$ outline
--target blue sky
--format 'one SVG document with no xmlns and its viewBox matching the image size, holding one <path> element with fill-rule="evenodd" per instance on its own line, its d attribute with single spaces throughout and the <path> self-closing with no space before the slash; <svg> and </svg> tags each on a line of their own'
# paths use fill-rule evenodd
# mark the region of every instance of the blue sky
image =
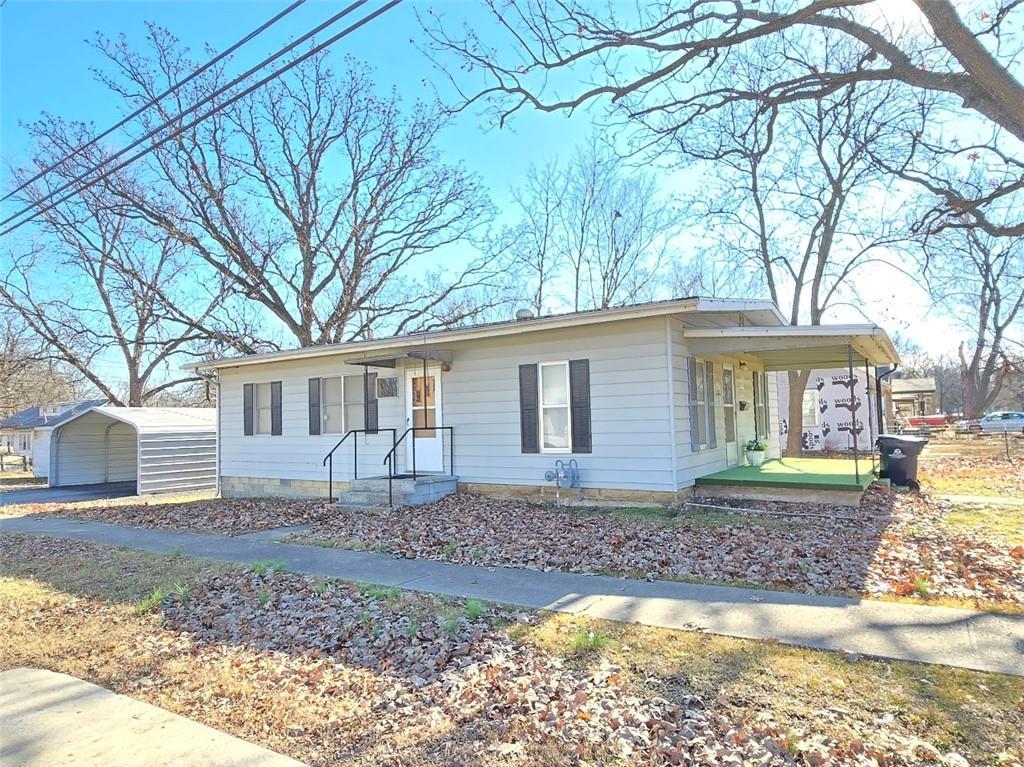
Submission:
<svg viewBox="0 0 1024 767">
<path fill-rule="evenodd" d="M 0 188 L 10 188 L 8 166 L 25 163 L 28 153 L 25 130 L 18 125 L 48 111 L 67 118 L 93 121 L 99 131 L 118 121 L 120 104 L 95 77 L 91 68 L 104 66 L 104 59 L 88 44 L 98 30 L 111 37 L 123 32 L 141 47 L 147 19 L 167 28 L 193 49 L 196 60 L 205 60 L 204 44 L 221 51 L 283 8 L 281 0 L 122 0 L 114 2 L 91 0 L 6 0 L 0 12 Z M 567 155 L 592 131 L 595 114 L 584 109 L 570 117 L 523 111 L 516 117 L 511 128 L 486 130 L 479 115 L 465 113 L 443 137 L 441 149 L 448 161 L 461 161 L 481 178 L 500 210 L 511 187 L 521 183 L 528 165 Z M 494 23 L 472 2 L 417 2 L 409 0 L 335 46 L 336 55 L 346 52 L 375 66 L 379 87 L 396 86 L 404 99 L 429 98 L 435 93 L 430 83 L 443 81 L 415 44 L 423 38 L 415 12 L 435 8 L 455 23 L 464 20 L 476 26 Z M 859 284 L 867 315 L 893 330 L 902 330 L 924 314 L 928 302 L 911 280 L 888 274 L 886 279 Z M 338 0 L 311 0 L 238 53 L 230 71 L 239 72 L 344 7 Z M 924 324 L 916 322 L 912 335 L 928 349 L 950 350 L 950 325 L 938 320 Z M 686 193 L 687 175 L 662 174 L 665 190 Z M 835 320 L 863 322 L 861 313 L 843 311 Z M 685 254 L 693 240 L 693 234 L 677 243 L 676 250 Z"/>
</svg>

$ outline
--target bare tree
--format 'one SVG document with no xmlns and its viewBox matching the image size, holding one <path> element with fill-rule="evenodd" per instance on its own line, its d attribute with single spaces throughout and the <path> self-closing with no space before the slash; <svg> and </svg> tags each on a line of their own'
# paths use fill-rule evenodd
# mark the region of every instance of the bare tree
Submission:
<svg viewBox="0 0 1024 767">
<path fill-rule="evenodd" d="M 151 155 L 149 184 L 112 187 L 130 214 L 142 216 L 173 238 L 188 245 L 238 293 L 262 306 L 299 345 L 336 342 L 385 332 L 398 333 L 466 320 L 487 310 L 476 301 L 461 301 L 460 294 L 491 287 L 503 274 L 500 265 L 481 258 L 461 266 L 447 255 L 466 251 L 476 230 L 491 216 L 491 208 L 476 179 L 456 165 L 441 162 L 436 142 L 447 121 L 439 110 L 419 103 L 404 110 L 398 95 L 378 96 L 367 69 L 349 61 L 344 72 L 335 73 L 324 53 L 303 62 L 291 72 L 177 136 Z M 125 42 L 100 39 L 98 44 L 115 72 L 103 80 L 132 109 L 159 93 L 193 67 L 185 50 L 165 31 L 150 26 L 148 56 L 131 50 Z M 224 72 L 212 70 L 140 118 L 139 129 L 145 131 L 225 84 Z M 469 314 L 451 311 L 465 305 Z"/>
<path fill-rule="evenodd" d="M 551 162 L 541 171 L 532 168 L 525 185 L 513 193 L 521 221 L 503 233 L 531 295 L 531 304 L 538 313 L 560 292 L 566 306 L 574 311 L 640 301 L 654 295 L 660 266 L 677 225 L 673 207 L 658 190 L 653 174 L 633 168 L 611 150 L 592 140 L 579 148 L 564 167 Z"/>
<path fill-rule="evenodd" d="M 991 130 L 983 141 L 950 139 L 941 128 L 907 134 L 905 163 L 895 162 L 891 168 L 931 190 L 935 208 L 927 223 L 933 230 L 964 221 L 999 235 L 1024 235 L 1024 217 L 996 223 L 986 212 L 999 200 L 1016 199 L 1024 188 L 1021 142 L 1024 138 L 1024 87 L 1012 70 L 1021 52 L 1021 40 L 1011 32 L 1024 10 L 1021 0 L 955 4 L 952 0 L 914 0 L 920 16 L 904 24 L 888 0 L 743 0 L 637 4 L 634 14 L 622 7 L 601 11 L 576 0 L 488 0 L 501 40 L 483 40 L 475 28 L 455 29 L 435 14 L 427 27 L 437 56 L 454 53 L 465 73 L 439 59 L 460 95 L 459 109 L 483 103 L 501 124 L 519 110 L 570 111 L 603 98 L 617 114 L 669 140 L 715 111 L 737 104 L 755 105 L 756 111 L 823 99 L 854 85 L 887 82 L 907 91 L 930 94 L 956 119 L 970 118 Z M 961 186 L 951 166 L 966 155 L 984 152 L 986 162 L 999 166 L 1004 180 L 981 193 Z M 764 77 L 755 89 L 735 79 L 737 60 L 756 51 Z M 828 60 L 829 42 L 839 38 L 854 51 L 854 57 Z M 794 50 L 812 67 L 795 69 L 787 65 Z"/>
<path fill-rule="evenodd" d="M 997 238 L 977 229 L 951 231 L 926 241 L 928 285 L 933 299 L 970 334 L 970 342 L 960 342 L 957 354 L 963 409 L 966 418 L 976 418 L 985 413 L 998 399 L 1005 384 L 1013 373 L 1020 372 L 1024 334 L 1024 238 Z"/>
<path fill-rule="evenodd" d="M 72 400 L 77 393 L 74 379 L 66 370 L 48 358 L 46 351 L 25 325 L 17 311 L 0 301 L 0 419 L 35 404 Z"/>
<path fill-rule="evenodd" d="M 45 211 L 36 230 L 37 240 L 11 242 L 9 268 L 0 275 L 0 300 L 14 311 L 33 336 L 44 345 L 48 357 L 66 364 L 110 401 L 135 407 L 170 389 L 196 380 L 177 371 L 180 363 L 215 350 L 253 351 L 257 347 L 243 307 L 225 304 L 226 288 L 216 274 L 207 274 L 185 245 L 143 221 L 123 215 L 119 200 L 101 184 L 82 189 L 70 199 Z M 33 127 L 37 143 L 36 164 L 50 165 L 86 140 L 87 127 L 49 118 Z M 66 163 L 20 193 L 25 201 L 38 202 L 45 194 L 103 157 L 97 148 Z M 141 185 L 128 169 L 113 179 L 119 185 Z M 29 171 L 22 171 L 17 178 L 24 179 Z"/>
</svg>

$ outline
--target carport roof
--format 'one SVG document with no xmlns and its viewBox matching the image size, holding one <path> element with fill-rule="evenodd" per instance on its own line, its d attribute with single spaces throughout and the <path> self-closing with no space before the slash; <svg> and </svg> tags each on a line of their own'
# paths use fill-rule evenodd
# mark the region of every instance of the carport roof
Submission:
<svg viewBox="0 0 1024 767">
<path fill-rule="evenodd" d="M 744 355 L 760 359 L 767 371 L 799 370 L 847 367 L 851 351 L 854 366 L 899 363 L 899 356 L 885 331 L 874 324 L 853 325 L 696 328 L 683 330 L 689 349 L 694 355 Z"/>
<path fill-rule="evenodd" d="M 63 425 L 91 413 L 97 413 L 131 425 L 140 433 L 165 433 L 199 431 L 212 431 L 216 429 L 216 408 L 121 407 L 110 406 L 98 406 L 78 414 Z"/>
</svg>

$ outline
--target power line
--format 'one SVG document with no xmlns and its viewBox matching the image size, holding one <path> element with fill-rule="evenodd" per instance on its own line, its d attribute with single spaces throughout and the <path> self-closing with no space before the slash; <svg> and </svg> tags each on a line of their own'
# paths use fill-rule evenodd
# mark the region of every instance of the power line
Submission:
<svg viewBox="0 0 1024 767">
<path fill-rule="evenodd" d="M 296 40 L 268 57 L 233 80 L 166 121 L 142 137 L 45 195 L 41 198 L 0 222 L 3 226 L 50 200 L 112 161 L 117 159 L 207 103 L 212 101 L 258 71 L 294 49 L 337 21 L 368 2 L 368 0 L 358 0 Z M 100 175 L 95 181 L 103 179 L 163 144 L 268 82 L 389 9 L 402 0 L 384 6 L 332 38 L 325 44 L 321 44 L 271 75 L 261 80 L 254 86 L 249 88 L 167 136 L 113 169 Z M 94 183 L 93 181 L 0 232 L 0 236 L 11 232 L 55 207 Z"/>
<path fill-rule="evenodd" d="M 225 50 L 181 80 L 172 85 L 162 93 L 155 97 L 113 126 L 79 147 L 58 161 L 44 168 L 31 178 L 25 181 L 15 189 L 3 196 L 0 201 L 6 200 L 53 170 L 92 146 L 143 113 L 169 95 L 190 82 L 233 53 L 303 4 L 307 0 L 296 0 L 292 4 Z"/>
</svg>

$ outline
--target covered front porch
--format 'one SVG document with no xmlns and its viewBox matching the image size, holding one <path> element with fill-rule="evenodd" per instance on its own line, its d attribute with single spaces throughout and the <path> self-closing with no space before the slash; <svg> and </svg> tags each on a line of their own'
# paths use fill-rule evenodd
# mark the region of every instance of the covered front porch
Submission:
<svg viewBox="0 0 1024 767">
<path fill-rule="evenodd" d="M 875 365 L 897 363 L 899 358 L 885 331 L 873 325 L 848 325 L 844 326 L 807 326 L 696 328 L 684 331 L 689 349 L 699 355 L 728 355 L 751 362 L 767 372 L 806 371 L 839 368 L 845 371 L 850 393 L 847 404 L 850 414 L 846 429 L 848 437 L 848 458 L 808 458 L 789 456 L 767 460 L 759 467 L 742 464 L 709 473 L 695 479 L 695 495 L 746 499 L 825 503 L 857 506 L 864 492 L 877 476 L 878 459 L 873 446 L 877 435 L 883 431 L 882 405 L 877 385 L 871 390 L 872 371 Z M 789 418 L 790 403 L 780 401 L 770 429 L 778 429 L 778 418 Z M 857 378 L 863 375 L 868 384 L 866 402 L 856 391 Z M 866 432 L 871 448 L 865 451 L 857 445 Z"/>
</svg>

